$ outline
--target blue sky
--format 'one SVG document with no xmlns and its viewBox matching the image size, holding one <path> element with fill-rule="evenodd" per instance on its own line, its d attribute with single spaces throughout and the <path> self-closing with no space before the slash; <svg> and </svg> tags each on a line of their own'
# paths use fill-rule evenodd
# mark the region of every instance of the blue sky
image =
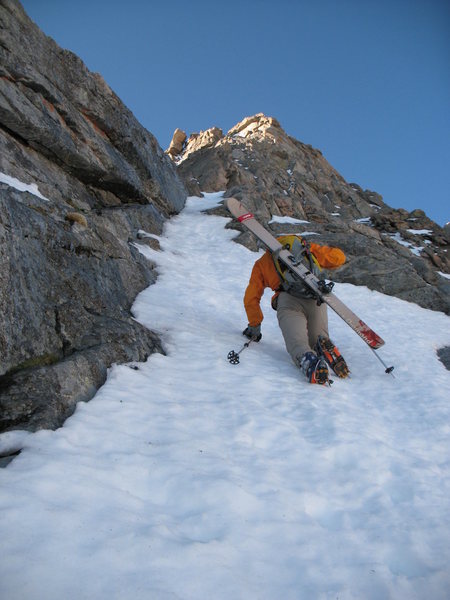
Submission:
<svg viewBox="0 0 450 600">
<path fill-rule="evenodd" d="M 450 220 L 450 3 L 443 0 L 175 0 L 77 0 L 23 0 L 23 4 L 30 17 L 61 46 L 77 53 L 91 70 L 99 72 L 141 122 L 167 149 L 175 127 L 190 133 L 217 126 L 226 131 L 245 117 L 260 112 L 276 117 L 289 135 L 320 149 L 326 158 L 347 180 L 380 193 L 389 205 L 409 209 L 420 208 L 441 225 Z"/>
</svg>

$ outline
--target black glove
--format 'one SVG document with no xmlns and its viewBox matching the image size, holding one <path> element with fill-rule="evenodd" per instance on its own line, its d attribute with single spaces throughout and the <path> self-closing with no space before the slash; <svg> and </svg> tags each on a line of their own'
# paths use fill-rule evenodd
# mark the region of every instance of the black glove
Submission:
<svg viewBox="0 0 450 600">
<path fill-rule="evenodd" d="M 262 337 L 261 330 L 261 325 L 253 326 L 248 325 L 246 329 L 243 331 L 243 335 L 252 340 L 258 342 L 260 341 Z"/>
</svg>

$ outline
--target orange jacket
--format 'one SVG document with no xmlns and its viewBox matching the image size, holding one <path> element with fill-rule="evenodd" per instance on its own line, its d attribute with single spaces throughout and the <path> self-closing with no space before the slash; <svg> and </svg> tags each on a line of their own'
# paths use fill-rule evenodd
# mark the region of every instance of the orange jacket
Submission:
<svg viewBox="0 0 450 600">
<path fill-rule="evenodd" d="M 264 255 L 255 262 L 248 285 L 245 292 L 244 299 L 244 304 L 250 326 L 256 326 L 260 324 L 264 318 L 260 306 L 260 302 L 266 288 L 270 288 L 276 292 L 273 297 L 272 300 L 279 294 L 280 283 L 280 278 L 275 267 L 271 253 L 267 250 Z M 335 268 L 342 265 L 346 260 L 345 255 L 340 249 L 311 243 L 310 250 L 322 268 Z"/>
</svg>

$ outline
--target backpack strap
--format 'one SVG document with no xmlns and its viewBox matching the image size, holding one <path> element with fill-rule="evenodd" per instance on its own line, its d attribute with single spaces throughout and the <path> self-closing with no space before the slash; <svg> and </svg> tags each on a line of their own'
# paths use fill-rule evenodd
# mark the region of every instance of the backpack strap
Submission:
<svg viewBox="0 0 450 600">
<path fill-rule="evenodd" d="M 286 281 L 286 274 L 288 271 L 287 267 L 282 267 L 278 258 L 281 249 L 288 249 L 292 254 L 294 243 L 297 239 L 301 246 L 301 251 L 296 253 L 294 257 L 298 264 L 299 264 L 303 261 L 307 262 L 312 273 L 319 275 L 321 268 L 317 260 L 310 249 L 309 243 L 303 237 L 292 234 L 294 235 L 281 236 L 277 238 L 283 245 L 278 251 L 272 252 L 272 257 L 274 261 L 274 264 L 281 281 Z M 296 263 L 293 262 L 294 266 Z"/>
<path fill-rule="evenodd" d="M 279 254 L 282 249 L 286 249 L 292 252 L 294 241 L 298 240 L 302 246 L 301 250 L 293 254 L 294 258 L 293 265 L 298 264 L 305 261 L 309 266 L 310 271 L 318 276 L 321 270 L 319 263 L 310 250 L 308 242 L 299 236 L 293 235 L 291 236 L 281 236 L 277 239 L 281 242 L 286 241 L 286 243 L 278 250 L 271 253 L 274 263 L 276 269 L 280 279 L 280 285 L 277 291 L 284 291 L 296 297 L 307 298 L 315 297 L 315 295 L 308 287 L 305 283 L 297 278 L 289 271 L 288 267 L 283 267 L 279 260 Z"/>
</svg>

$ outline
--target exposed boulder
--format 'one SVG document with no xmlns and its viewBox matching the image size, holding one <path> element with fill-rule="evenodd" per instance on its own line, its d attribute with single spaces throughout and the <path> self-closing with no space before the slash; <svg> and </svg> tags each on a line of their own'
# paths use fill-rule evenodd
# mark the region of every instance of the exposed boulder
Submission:
<svg viewBox="0 0 450 600">
<path fill-rule="evenodd" d="M 1 0 L 0 9 L 0 310 L 2 317 L 0 336 L 0 429 L 57 427 L 72 413 L 77 402 L 91 398 L 106 378 L 107 369 L 112 363 L 143 360 L 154 351 L 163 352 L 159 338 L 133 319 L 130 309 L 136 295 L 156 279 L 154 268 L 138 251 L 142 231 L 159 235 L 166 219 L 182 209 L 187 194 L 173 164 L 150 133 L 144 129 L 99 75 L 90 72 L 77 56 L 59 47 L 33 24 L 16 0 Z"/>
<path fill-rule="evenodd" d="M 450 223 L 446 223 L 444 227 L 443 228 L 443 234 L 447 242 L 450 243 Z"/>
<path fill-rule="evenodd" d="M 225 195 L 238 197 L 267 226 L 275 233 L 289 232 L 313 234 L 314 241 L 341 246 L 348 258 L 346 265 L 333 274 L 333 279 L 367 286 L 435 310 L 450 312 L 450 281 L 440 273 L 448 274 L 450 270 L 448 231 L 430 220 L 422 210 L 408 211 L 387 206 L 379 194 L 348 182 L 329 164 L 320 151 L 287 135 L 276 119 L 260 114 L 245 119 L 215 141 L 187 146 L 179 158 L 178 169 L 191 193 L 226 191 Z M 239 239 L 251 248 L 256 248 L 253 238 L 244 232 Z M 298 224 L 276 222 L 278 217 L 291 217 L 298 220 Z"/>
<path fill-rule="evenodd" d="M 186 139 L 186 133 L 183 131 L 177 128 L 174 133 L 169 147 L 167 151 L 171 158 L 175 158 L 182 153 L 185 145 Z"/>
</svg>

